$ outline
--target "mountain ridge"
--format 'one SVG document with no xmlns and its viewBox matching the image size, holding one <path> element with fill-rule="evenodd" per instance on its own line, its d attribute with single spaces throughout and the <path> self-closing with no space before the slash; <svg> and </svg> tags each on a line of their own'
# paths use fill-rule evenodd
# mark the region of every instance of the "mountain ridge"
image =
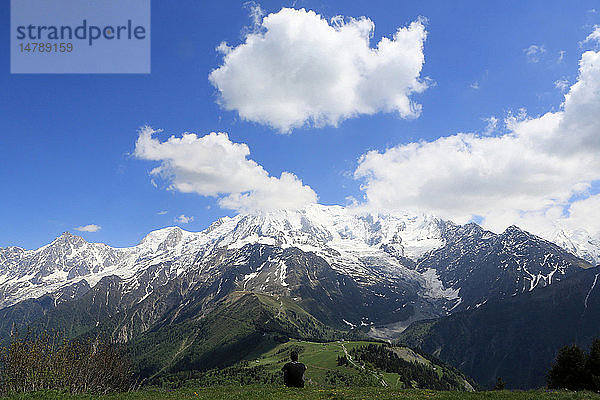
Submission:
<svg viewBox="0 0 600 400">
<path fill-rule="evenodd" d="M 26 298 L 34 298 L 55 291 L 68 282 L 74 283 L 83 278 L 92 287 L 103 277 L 113 274 L 127 279 L 151 265 L 160 262 L 160 258 L 183 258 L 179 266 L 195 262 L 188 256 L 194 252 L 194 258 L 201 257 L 221 247 L 238 248 L 255 243 L 298 248 L 306 252 L 314 252 L 328 261 L 333 268 L 356 277 L 369 278 L 371 274 L 366 269 L 373 267 L 366 262 L 370 257 L 377 259 L 378 273 L 392 275 L 407 274 L 429 287 L 433 296 L 452 298 L 458 296 L 431 272 L 425 275 L 422 267 L 416 275 L 414 265 L 423 255 L 441 248 L 451 240 L 447 233 L 461 226 L 426 214 L 400 213 L 396 215 L 386 214 L 354 213 L 343 207 L 315 205 L 300 211 L 278 211 L 269 213 L 241 214 L 235 217 L 222 217 L 201 232 L 190 232 L 178 227 L 168 227 L 150 232 L 136 246 L 119 248 L 100 243 L 88 243 L 81 237 L 65 232 L 50 243 L 35 250 L 27 250 L 13 246 L 0 250 L 0 309 Z M 462 225 L 477 230 L 482 228 L 475 224 Z M 497 235 L 487 231 L 486 235 Z"/>
<path fill-rule="evenodd" d="M 175 226 L 150 232 L 135 247 L 114 248 L 101 243 L 89 243 L 79 236 L 64 233 L 49 244 L 34 250 L 12 248 L 0 249 L 0 311 L 28 300 L 29 310 L 21 312 L 5 311 L 4 316 L 13 315 L 21 322 L 24 315 L 39 316 L 51 312 L 65 302 L 77 301 L 103 281 L 111 282 L 112 292 L 98 295 L 107 299 L 114 297 L 129 313 L 120 328 L 119 340 L 128 340 L 139 331 L 134 325 L 139 323 L 144 331 L 169 314 L 187 315 L 208 310 L 222 297 L 235 290 L 246 290 L 291 298 L 324 323 L 337 328 L 346 327 L 371 330 L 372 336 L 391 339 L 415 320 L 433 318 L 478 306 L 491 299 L 502 298 L 551 284 L 591 265 L 552 243 L 512 226 L 500 234 L 487 231 L 476 224 L 457 225 L 426 214 L 381 214 L 357 213 L 343 207 L 314 205 L 298 211 L 282 210 L 220 218 L 202 232 L 189 232 Z M 30 301 L 47 297 L 43 302 Z"/>
</svg>

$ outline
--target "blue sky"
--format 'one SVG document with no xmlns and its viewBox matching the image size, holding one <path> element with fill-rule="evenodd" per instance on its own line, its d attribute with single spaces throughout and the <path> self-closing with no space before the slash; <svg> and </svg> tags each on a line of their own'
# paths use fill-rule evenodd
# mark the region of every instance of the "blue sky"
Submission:
<svg viewBox="0 0 600 400">
<path fill-rule="evenodd" d="M 209 73 L 224 64 L 224 57 L 215 49 L 223 41 L 233 48 L 244 44 L 248 32 L 265 32 L 253 25 L 250 6 L 231 1 L 215 2 L 179 1 L 176 6 L 169 2 L 153 1 L 151 29 L 152 73 L 147 75 L 94 74 L 10 75 L 9 49 L 9 2 L 1 2 L 0 20 L 5 36 L 0 67 L 1 170 L 0 246 L 40 247 L 62 233 L 91 223 L 102 227 L 96 232 L 80 232 L 86 239 L 123 247 L 135 244 L 149 231 L 176 224 L 175 218 L 183 214 L 194 220 L 181 226 L 189 230 L 200 230 L 219 217 L 237 212 L 221 207 L 216 197 L 165 189 L 171 183 L 163 178 L 155 188 L 149 172 L 161 162 L 134 156 L 139 129 L 146 124 L 165 131 L 154 136 L 160 143 L 189 131 L 203 137 L 211 132 L 227 132 L 230 142 L 247 144 L 251 158 L 274 178 L 288 170 L 317 194 L 321 204 L 348 204 L 349 199 L 380 206 L 393 202 L 409 207 L 415 205 L 401 193 L 379 193 L 376 183 L 389 183 L 377 158 L 388 149 L 421 141 L 431 142 L 460 132 L 477 134 L 484 138 L 499 137 L 509 132 L 531 131 L 527 126 L 505 127 L 504 119 L 524 108 L 528 117 L 517 118 L 516 125 L 549 112 L 560 112 L 565 93 L 578 79 L 582 52 L 598 50 L 594 38 L 582 44 L 600 22 L 600 10 L 596 1 L 569 3 L 558 1 L 499 2 L 461 1 L 382 2 L 334 1 L 259 2 L 264 14 L 277 13 L 284 7 L 312 10 L 328 21 L 337 15 L 369 18 L 374 25 L 371 46 L 423 17 L 427 36 L 423 44 L 424 63 L 417 78 L 429 87 L 408 97 L 423 108 L 417 117 L 403 118 L 396 112 L 357 113 L 333 126 L 303 125 L 283 134 L 267 124 L 241 118 L 237 110 L 228 110 L 216 101 L 223 95 L 208 79 Z M 425 209 L 459 220 L 484 216 L 492 227 L 502 227 L 518 209 L 536 218 L 564 217 L 570 203 L 555 197 L 586 200 L 598 194 L 597 156 L 581 167 L 594 173 L 564 177 L 565 193 L 541 192 L 535 201 L 557 203 L 528 209 L 517 198 L 502 215 L 493 215 L 489 209 L 445 207 L 425 202 Z M 363 166 L 372 177 L 369 189 L 365 178 L 354 176 L 361 156 L 375 150 Z M 485 132 L 490 116 L 497 118 L 496 130 Z M 547 212 L 554 204 L 564 209 L 562 214 Z M 422 187 L 414 186 L 420 196 L 426 193 Z M 597 145 L 598 135 L 586 139 Z M 403 186 L 402 176 L 397 178 L 397 187 Z M 581 110 L 593 110 L 596 102 Z M 531 227 L 541 226 L 530 218 Z"/>
</svg>

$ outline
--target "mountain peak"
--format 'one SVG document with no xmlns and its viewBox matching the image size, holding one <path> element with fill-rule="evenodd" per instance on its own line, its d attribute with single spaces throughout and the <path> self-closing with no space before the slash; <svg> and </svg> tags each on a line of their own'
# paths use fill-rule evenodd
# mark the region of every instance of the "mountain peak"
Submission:
<svg viewBox="0 0 600 400">
<path fill-rule="evenodd" d="M 523 230 L 522 229 L 515 225 L 509 225 L 511 226 L 507 227 L 503 233 L 504 234 L 523 234 L 527 232 Z"/>
<path fill-rule="evenodd" d="M 555 229 L 545 232 L 540 236 L 566 249 L 572 253 L 577 255 L 587 261 L 593 264 L 600 264 L 600 235 L 595 235 L 581 228 L 570 229 L 556 224 Z"/>
<path fill-rule="evenodd" d="M 201 235 L 198 233 L 187 231 L 177 226 L 172 226 L 153 231 L 149 233 L 139 242 L 138 246 L 143 246 L 155 251 L 168 248 L 173 247 L 179 243 L 183 237 Z"/>
<path fill-rule="evenodd" d="M 59 244 L 57 245 L 66 244 L 82 244 L 87 242 L 80 236 L 74 235 L 67 231 L 65 231 L 50 244 Z"/>
</svg>

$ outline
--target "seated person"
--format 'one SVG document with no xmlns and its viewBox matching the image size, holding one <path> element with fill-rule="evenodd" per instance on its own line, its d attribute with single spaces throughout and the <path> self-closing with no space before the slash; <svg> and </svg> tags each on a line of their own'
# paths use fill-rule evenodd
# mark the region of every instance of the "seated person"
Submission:
<svg viewBox="0 0 600 400">
<path fill-rule="evenodd" d="M 286 386 L 291 387 L 297 387 L 301 388 L 304 387 L 304 379 L 303 375 L 306 370 L 306 366 L 302 363 L 298 362 L 298 352 L 292 349 L 290 356 L 291 362 L 286 363 L 283 367 L 282 370 L 284 374 L 284 382 Z"/>
</svg>

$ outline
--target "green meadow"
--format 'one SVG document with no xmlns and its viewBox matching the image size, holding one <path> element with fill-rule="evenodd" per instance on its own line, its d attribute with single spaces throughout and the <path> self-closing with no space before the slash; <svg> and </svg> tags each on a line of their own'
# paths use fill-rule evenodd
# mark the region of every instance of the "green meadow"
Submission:
<svg viewBox="0 0 600 400">
<path fill-rule="evenodd" d="M 216 386 L 201 388 L 191 388 L 172 390 L 147 389 L 135 392 L 107 395 L 69 395 L 62 392 L 43 392 L 9 396 L 1 399 L 12 400 L 91 400 L 95 399 L 110 400 L 121 400 L 166 399 L 239 400 L 247 399 L 266 400 L 326 400 L 358 400 L 375 399 L 379 400 L 394 399 L 424 400 L 429 399 L 452 400 L 481 400 L 485 399 L 510 400 L 532 400 L 600 399 L 600 395 L 589 392 L 545 391 L 508 391 L 468 393 L 462 392 L 447 392 L 424 390 L 365 387 L 365 388 L 336 388 L 327 389 L 315 387 L 307 387 L 303 389 L 290 389 L 286 388 L 260 385 L 250 386 Z"/>
</svg>

